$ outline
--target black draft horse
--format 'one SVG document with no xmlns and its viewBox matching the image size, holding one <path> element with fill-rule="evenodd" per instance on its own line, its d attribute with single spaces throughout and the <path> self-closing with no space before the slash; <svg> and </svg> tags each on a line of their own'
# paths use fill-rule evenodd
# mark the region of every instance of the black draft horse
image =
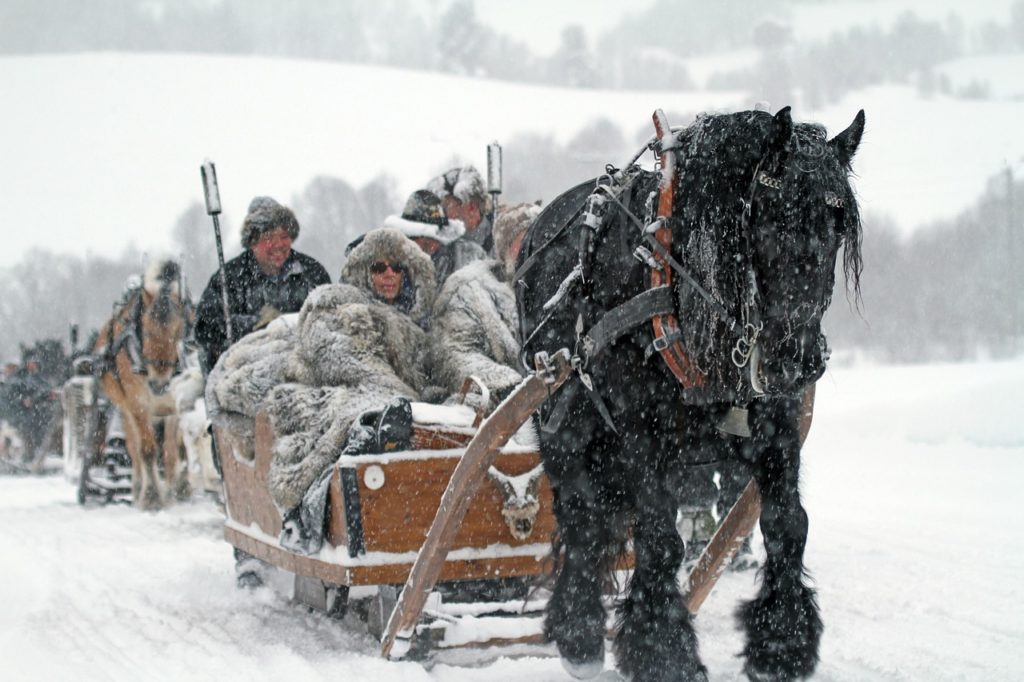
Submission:
<svg viewBox="0 0 1024 682">
<path fill-rule="evenodd" d="M 619 669 L 639 682 L 706 680 L 692 624 L 676 581 L 685 548 L 675 526 L 680 485 L 694 466 L 730 459 L 747 465 L 763 496 L 760 524 L 767 555 L 759 594 L 737 612 L 746 636 L 745 673 L 755 680 L 791 680 L 811 674 L 816 666 L 822 626 L 814 590 L 807 584 L 803 558 L 809 523 L 799 495 L 800 441 L 798 429 L 801 397 L 823 373 L 828 354 L 820 322 L 831 300 L 840 246 L 847 285 L 859 295 L 861 225 L 849 175 L 865 124 L 862 110 L 847 129 L 829 141 L 820 124 L 793 123 L 788 106 L 774 115 L 761 111 L 701 116 L 687 128 L 673 131 L 664 124 L 648 146 L 661 158 L 654 173 L 632 163 L 564 193 L 547 207 L 527 234 L 516 277 L 526 358 L 536 351 L 575 347 L 579 377 L 553 396 L 540 415 L 542 460 L 555 492 L 561 560 L 544 627 L 570 673 L 578 677 L 596 676 L 603 667 L 606 615 L 601 597 L 609 556 L 631 524 L 636 566 L 621 605 L 614 648 Z M 720 426 L 740 414 L 744 426 L 728 436 Z"/>
</svg>

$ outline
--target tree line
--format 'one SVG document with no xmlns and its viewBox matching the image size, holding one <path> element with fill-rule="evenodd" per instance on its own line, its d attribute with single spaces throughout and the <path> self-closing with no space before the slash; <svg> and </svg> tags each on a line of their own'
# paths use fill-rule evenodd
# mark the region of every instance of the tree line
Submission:
<svg viewBox="0 0 1024 682">
<path fill-rule="evenodd" d="M 1010 169 L 993 177 L 985 194 L 963 214 L 922 228 L 903 238 L 887 216 L 868 213 L 864 217 L 864 269 L 861 301 L 842 292 L 842 272 L 838 273 L 833 305 L 825 319 L 825 328 L 838 360 L 855 353 L 886 361 L 966 360 L 980 356 L 1004 357 L 1024 351 L 1024 235 L 1024 186 Z M 67 338 L 70 323 L 80 324 L 83 338 L 108 318 L 128 276 L 143 271 L 147 254 L 129 244 L 119 256 L 57 254 L 40 248 L 29 252 L 17 264 L 0 269 L 0 358 L 15 359 L 19 344 L 45 338 Z M 546 204 L 561 192 L 603 171 L 605 163 L 624 164 L 650 134 L 646 127 L 627 134 L 605 119 L 593 121 L 563 145 L 546 135 L 517 134 L 504 144 L 504 202 L 540 201 Z M 345 246 L 363 232 L 379 226 L 386 215 L 400 212 L 404 201 L 393 177 L 382 175 L 360 188 L 328 175 L 314 178 L 294 197 L 276 197 L 294 209 L 303 229 L 295 247 L 321 261 L 336 281 L 343 264 Z M 187 286 L 195 301 L 216 269 L 212 224 L 198 201 L 184 208 L 171 225 L 171 255 L 180 255 Z M 237 238 L 241 217 L 224 216 L 222 222 L 227 258 L 241 251 Z M 691 121 L 692 114 L 669 112 L 670 121 Z M 448 166 L 467 161 L 453 157 Z"/>
<path fill-rule="evenodd" d="M 372 0 L 305 0 L 299 4 L 268 0 L 171 1 L 151 0 L 7 0 L 0 4 L 0 53 L 15 54 L 110 50 L 250 54 L 374 64 L 471 76 L 585 88 L 689 90 L 697 86 L 685 63 L 686 58 L 753 46 L 759 55 L 753 64 L 720 70 L 701 85 L 713 89 L 740 89 L 751 98 L 790 103 L 799 93 L 807 105 L 817 106 L 834 101 L 850 90 L 883 82 L 912 83 L 923 89 L 967 97 L 987 96 L 984 84 L 970 84 L 957 91 L 936 72 L 935 66 L 958 56 L 983 51 L 1003 53 L 1024 49 L 1024 0 L 1014 1 L 1008 22 L 968 26 L 953 13 L 945 21 L 928 21 L 908 12 L 885 30 L 871 21 L 803 43 L 795 42 L 789 25 L 800 4 L 794 0 L 733 0 L 717 3 L 700 0 L 657 0 L 651 7 L 630 14 L 598 37 L 588 36 L 581 22 L 564 27 L 558 49 L 550 56 L 538 56 L 527 45 L 480 20 L 472 0 L 455 0 L 433 14 L 420 14 L 407 3 Z"/>
</svg>

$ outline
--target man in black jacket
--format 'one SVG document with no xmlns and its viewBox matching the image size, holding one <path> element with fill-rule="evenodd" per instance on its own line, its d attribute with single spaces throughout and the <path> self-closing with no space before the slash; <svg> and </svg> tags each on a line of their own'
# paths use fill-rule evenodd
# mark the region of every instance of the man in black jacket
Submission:
<svg viewBox="0 0 1024 682">
<path fill-rule="evenodd" d="M 299 224 L 292 211 L 268 197 L 256 197 L 251 201 L 242 229 L 242 243 L 246 250 L 242 254 L 225 264 L 229 309 L 234 340 L 263 327 L 280 314 L 298 312 L 308 293 L 317 286 L 330 283 L 330 278 L 321 264 L 314 259 L 290 248 L 299 233 Z M 214 273 L 202 295 L 197 311 L 195 337 L 203 350 L 202 357 L 204 373 L 208 373 L 229 344 L 223 311 L 219 273 Z"/>
</svg>

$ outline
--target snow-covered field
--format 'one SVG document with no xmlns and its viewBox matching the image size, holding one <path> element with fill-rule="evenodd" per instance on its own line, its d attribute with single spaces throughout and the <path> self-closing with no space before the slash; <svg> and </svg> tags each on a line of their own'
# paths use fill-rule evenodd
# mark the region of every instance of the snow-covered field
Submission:
<svg viewBox="0 0 1024 682">
<path fill-rule="evenodd" d="M 1024 519 L 1019 496 L 1024 473 L 1024 417 L 1019 392 L 1024 383 L 1024 358 L 1009 362 L 911 367 L 860 366 L 830 371 L 819 384 L 817 413 L 805 450 L 804 491 L 811 522 L 807 562 L 817 582 L 826 628 L 817 680 L 1024 680 Z M 82 509 L 74 501 L 74 489 L 61 478 L 0 477 L 0 656 L 5 680 L 311 680 L 351 680 L 468 682 L 472 680 L 551 682 L 570 679 L 554 658 L 497 659 L 474 667 L 385 662 L 376 657 L 376 644 L 353 620 L 340 624 L 291 603 L 288 576 L 277 575 L 270 586 L 250 593 L 234 589 L 231 549 L 221 538 L 221 515 L 211 502 L 200 500 L 152 515 L 118 507 Z M 725 575 L 697 618 L 703 656 L 714 681 L 743 680 L 736 654 L 742 645 L 729 617 L 737 600 L 754 592 L 752 574 Z"/>
</svg>

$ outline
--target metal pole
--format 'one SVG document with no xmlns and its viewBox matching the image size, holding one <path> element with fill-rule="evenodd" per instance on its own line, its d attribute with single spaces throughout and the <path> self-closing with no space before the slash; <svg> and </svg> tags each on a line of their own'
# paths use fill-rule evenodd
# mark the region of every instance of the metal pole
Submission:
<svg viewBox="0 0 1024 682">
<path fill-rule="evenodd" d="M 491 195 L 491 223 L 492 235 L 495 226 L 498 198 L 502 191 L 502 149 L 499 143 L 495 141 L 487 146 L 488 183 L 488 191 Z"/>
<path fill-rule="evenodd" d="M 213 221 L 217 254 L 222 304 L 228 343 L 233 343 L 234 339 L 230 311 L 221 234 L 219 222 L 219 215 L 221 211 L 221 206 L 215 168 L 213 162 L 207 159 L 201 167 L 201 174 L 203 182 L 207 213 L 211 216 Z"/>
</svg>

